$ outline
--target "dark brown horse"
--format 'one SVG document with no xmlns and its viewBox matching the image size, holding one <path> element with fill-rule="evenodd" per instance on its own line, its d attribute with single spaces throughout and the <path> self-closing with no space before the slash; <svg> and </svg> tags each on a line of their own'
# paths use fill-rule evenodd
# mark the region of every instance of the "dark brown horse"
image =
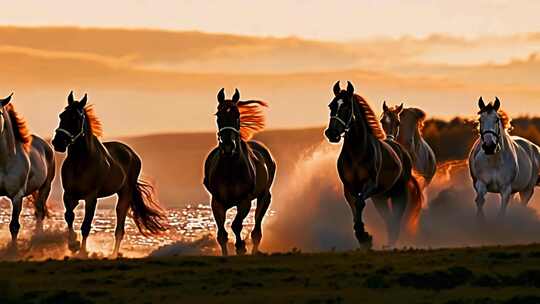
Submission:
<svg viewBox="0 0 540 304">
<path fill-rule="evenodd" d="M 349 82 L 346 90 L 340 90 L 339 81 L 333 86 L 334 97 L 330 104 L 330 122 L 325 134 L 330 142 L 337 143 L 344 137 L 344 143 L 337 164 L 339 175 L 344 187 L 345 197 L 353 212 L 355 234 L 361 246 L 369 248 L 373 239 L 365 229 L 362 217 L 366 199 L 371 198 L 378 211 L 386 222 L 388 234 L 388 246 L 394 246 L 398 239 L 403 220 L 410 230 L 414 231 L 422 204 L 422 190 L 417 180 L 412 174 L 412 163 L 410 157 L 401 145 L 391 140 L 385 140 L 385 135 L 373 111 L 365 99 L 355 94 L 353 85 Z"/>
<path fill-rule="evenodd" d="M 212 208 L 218 231 L 217 240 L 221 247 L 223 256 L 228 254 L 227 246 L 228 238 L 225 226 L 226 211 L 232 207 L 237 206 L 237 213 L 231 227 L 236 236 L 235 250 L 239 255 L 246 253 L 246 246 L 241 236 L 244 220 L 250 210 L 252 200 L 257 199 L 257 205 L 255 215 L 255 225 L 251 234 L 253 245 L 252 253 L 257 253 L 262 236 L 262 220 L 270 204 L 271 198 L 270 189 L 275 175 L 276 165 L 268 149 L 260 143 L 250 140 L 253 134 L 264 128 L 264 116 L 259 106 L 267 106 L 264 102 L 255 100 L 245 101 L 239 101 L 240 95 L 237 89 L 231 100 L 225 100 L 224 88 L 217 95 L 218 103 L 217 119 L 218 133 L 218 146 L 210 152 L 205 162 L 204 171 L 205 175 L 203 183 L 212 196 Z"/>
<path fill-rule="evenodd" d="M 61 173 L 64 192 L 65 218 L 69 231 L 69 240 L 70 249 L 76 251 L 80 245 L 81 252 L 86 254 L 86 241 L 90 232 L 98 198 L 106 197 L 117 194 L 119 199 L 116 208 L 117 221 L 113 257 L 117 256 L 124 233 L 125 220 L 130 208 L 134 220 L 139 230 L 144 235 L 161 233 L 165 228 L 162 223 L 164 216 L 158 204 L 153 198 L 153 189 L 150 184 L 139 179 L 141 168 L 141 159 L 131 148 L 121 142 L 109 142 L 101 143 L 98 138 L 102 134 L 101 125 L 95 115 L 91 106 L 86 106 L 87 100 L 86 94 L 79 102 L 75 101 L 71 92 L 68 98 L 68 105 L 60 115 L 60 122 L 52 143 L 56 151 L 62 153 L 68 151 L 67 156 L 63 163 Z M 74 211 L 80 200 L 85 200 L 85 214 L 81 229 L 83 238 L 81 246 L 77 240 L 73 227 Z"/>
</svg>

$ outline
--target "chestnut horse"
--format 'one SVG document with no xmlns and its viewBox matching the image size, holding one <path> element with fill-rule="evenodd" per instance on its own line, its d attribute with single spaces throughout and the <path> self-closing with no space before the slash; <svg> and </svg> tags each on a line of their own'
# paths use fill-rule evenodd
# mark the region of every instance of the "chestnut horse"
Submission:
<svg viewBox="0 0 540 304">
<path fill-rule="evenodd" d="M 365 99 L 354 93 L 354 86 L 349 82 L 346 90 L 340 90 L 339 81 L 333 87 L 334 97 L 329 105 L 330 111 L 330 122 L 325 134 L 331 143 L 338 143 L 344 136 L 344 142 L 337 163 L 339 175 L 344 187 L 345 197 L 351 208 L 353 214 L 355 235 L 362 247 L 370 248 L 372 244 L 372 238 L 365 229 L 362 216 L 365 205 L 365 200 L 371 198 L 378 211 L 386 223 L 388 235 L 388 246 L 394 247 L 399 237 L 403 221 L 410 232 L 414 232 L 421 208 L 423 199 L 422 190 L 417 179 L 412 173 L 412 162 L 408 153 L 402 146 L 394 141 L 385 140 L 386 136 L 373 111 Z"/>
<path fill-rule="evenodd" d="M 236 205 L 237 213 L 232 225 L 232 229 L 236 236 L 236 254 L 241 255 L 246 253 L 246 246 L 241 235 L 244 220 L 250 211 L 252 200 L 257 199 L 257 205 L 255 213 L 255 225 L 251 234 L 253 245 L 252 253 L 257 254 L 262 235 L 262 221 L 271 201 L 270 189 L 274 179 L 276 168 L 275 163 L 268 149 L 259 142 L 250 140 L 253 135 L 264 128 L 264 116 L 260 107 L 267 106 L 266 102 L 255 100 L 239 101 L 240 95 L 237 89 L 231 100 L 225 99 L 224 89 L 220 89 L 217 97 L 218 103 L 217 119 L 218 133 L 218 146 L 211 151 L 206 159 L 204 167 L 204 185 L 213 198 L 211 204 L 218 231 L 217 239 L 224 256 L 228 254 L 227 246 L 228 238 L 225 226 L 226 211 Z"/>
<path fill-rule="evenodd" d="M 67 150 L 67 155 L 62 165 L 61 174 L 64 193 L 65 217 L 68 227 L 70 250 L 75 251 L 80 247 L 81 253 L 86 254 L 86 242 L 89 234 L 97 203 L 97 199 L 117 194 L 119 199 L 116 208 L 117 223 L 115 233 L 115 242 L 112 256 L 117 257 L 124 232 L 125 220 L 130 208 L 135 223 L 142 235 L 157 234 L 166 229 L 163 223 L 164 216 L 160 207 L 153 197 L 153 188 L 149 183 L 139 179 L 142 163 L 139 157 L 131 147 L 119 142 L 109 142 L 101 143 L 98 138 L 102 133 L 101 126 L 91 106 L 86 106 L 87 100 L 86 94 L 79 102 L 75 101 L 71 91 L 68 98 L 68 105 L 60 115 L 60 122 L 52 143 L 57 152 L 63 153 Z M 81 229 L 83 238 L 81 246 L 76 239 L 76 235 L 73 228 L 74 211 L 80 200 L 85 200 L 85 214 Z"/>
</svg>

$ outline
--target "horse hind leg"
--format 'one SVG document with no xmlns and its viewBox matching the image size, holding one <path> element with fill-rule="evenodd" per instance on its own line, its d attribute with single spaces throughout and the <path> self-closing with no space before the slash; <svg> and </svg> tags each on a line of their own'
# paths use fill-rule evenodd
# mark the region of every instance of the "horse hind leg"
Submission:
<svg viewBox="0 0 540 304">
<path fill-rule="evenodd" d="M 372 198 L 373 203 L 379 214 L 385 223 L 387 231 L 388 238 L 387 242 L 388 242 L 386 247 L 391 248 L 392 245 L 390 241 L 390 237 L 391 215 L 391 211 L 388 205 L 388 199 L 386 198 Z"/>
<path fill-rule="evenodd" d="M 242 238 L 241 234 L 243 227 L 243 222 L 249 213 L 251 206 L 251 200 L 246 200 L 239 203 L 237 209 L 237 213 L 232 223 L 231 227 L 236 237 L 235 248 L 236 246 L 236 251 L 237 255 L 243 255 L 247 252 L 245 242 Z"/>
<path fill-rule="evenodd" d="M 391 248 L 395 247 L 400 235 L 401 231 L 401 226 L 402 222 L 407 206 L 409 195 L 409 190 L 406 186 L 403 191 L 395 196 L 391 198 L 392 207 L 392 211 L 391 216 L 389 222 L 389 245 Z"/>
<path fill-rule="evenodd" d="M 35 209 L 36 223 L 36 232 L 41 233 L 43 230 L 43 222 L 48 213 L 47 206 L 47 202 L 51 189 L 51 184 L 48 180 L 38 191 L 33 194 L 33 201 Z"/>
<path fill-rule="evenodd" d="M 119 254 L 119 249 L 125 233 L 125 225 L 126 217 L 130 207 L 131 192 L 127 189 L 123 189 L 118 195 L 118 201 L 116 207 L 116 219 L 115 238 L 115 242 L 112 254 L 112 258 L 117 258 Z"/>
<path fill-rule="evenodd" d="M 271 200 L 271 196 L 270 192 L 267 192 L 261 196 L 257 200 L 257 205 L 255 213 L 255 224 L 253 229 L 251 233 L 251 237 L 253 242 L 252 254 L 256 254 L 259 253 L 259 247 L 262 237 L 262 221 L 269 207 Z"/>
<path fill-rule="evenodd" d="M 223 257 L 228 255 L 228 250 L 227 246 L 228 240 L 228 234 L 225 228 L 226 210 L 223 205 L 214 198 L 212 198 L 211 206 L 214 218 L 216 222 L 217 228 L 217 240 L 221 248 L 222 253 Z"/>
</svg>

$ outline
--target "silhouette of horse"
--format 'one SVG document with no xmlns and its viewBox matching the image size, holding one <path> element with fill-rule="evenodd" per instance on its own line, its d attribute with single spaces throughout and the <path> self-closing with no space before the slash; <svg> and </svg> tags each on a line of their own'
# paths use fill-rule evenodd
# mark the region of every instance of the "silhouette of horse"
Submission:
<svg viewBox="0 0 540 304">
<path fill-rule="evenodd" d="M 270 189 L 275 175 L 276 165 L 268 149 L 259 142 L 250 140 L 253 135 L 264 128 L 264 116 L 261 110 L 261 106 L 267 106 L 266 102 L 255 100 L 239 101 L 240 95 L 237 89 L 231 100 L 225 100 L 224 88 L 217 95 L 218 104 L 217 119 L 219 145 L 211 151 L 206 159 L 204 167 L 204 185 L 213 198 L 211 204 L 218 231 L 217 239 L 224 256 L 228 254 L 227 246 L 228 236 L 225 226 L 226 211 L 232 207 L 237 206 L 237 213 L 231 227 L 236 236 L 236 253 L 241 255 L 246 253 L 246 245 L 241 236 L 244 220 L 250 210 L 252 200 L 257 199 L 257 205 L 255 215 L 255 225 L 251 234 L 253 245 L 252 253 L 256 255 L 262 236 L 262 220 L 271 202 L 271 196 Z"/>
<path fill-rule="evenodd" d="M 80 245 L 81 253 L 86 254 L 86 242 L 90 232 L 98 198 L 106 197 L 115 194 L 119 195 L 116 209 L 117 223 L 115 233 L 115 243 L 112 256 L 117 257 L 124 232 L 124 228 L 126 216 L 131 207 L 131 214 L 140 232 L 144 235 L 157 234 L 165 230 L 163 222 L 164 216 L 157 202 L 153 197 L 153 187 L 148 183 L 139 179 L 141 168 L 141 160 L 134 150 L 121 142 L 109 142 L 101 143 L 98 138 L 102 135 L 101 125 L 96 116 L 91 106 L 86 106 L 87 100 L 86 94 L 79 102 L 75 101 L 72 92 L 68 95 L 68 104 L 64 111 L 59 115 L 60 122 L 52 142 L 56 151 L 63 153 L 67 151 L 67 155 L 63 163 L 61 171 L 64 192 L 63 199 L 66 210 L 65 217 L 69 232 L 69 246 L 72 251 L 77 251 Z M 85 200 L 85 214 L 81 229 L 83 238 L 82 245 L 76 240 L 76 234 L 73 229 L 74 211 L 80 200 Z"/>
<path fill-rule="evenodd" d="M 484 196 L 488 192 L 501 194 L 501 205 L 499 215 L 501 219 L 505 214 L 507 206 L 512 194 L 519 192 L 522 204 L 526 205 L 532 197 L 535 186 L 539 185 L 540 149 L 537 145 L 523 138 L 509 135 L 511 118 L 500 108 L 500 102 L 497 97 L 494 102 L 486 105 L 480 96 L 479 103 L 479 130 L 480 136 L 473 145 L 469 157 L 469 168 L 476 193 L 477 215 L 480 220 L 484 219 L 483 207 L 485 200 Z"/>
<path fill-rule="evenodd" d="M 12 248 L 16 249 L 17 238 L 20 227 L 19 218 L 21 212 L 23 199 L 29 195 L 34 204 L 36 220 L 36 230 L 40 232 L 43 228 L 43 220 L 47 214 L 47 208 L 46 203 L 50 193 L 52 180 L 55 174 L 55 163 L 54 154 L 49 144 L 36 135 L 31 135 L 24 120 L 20 114 L 16 112 L 14 107 L 10 102 L 13 94 L 0 100 L 0 195 L 9 197 L 12 203 L 12 218 L 9 226 L 12 238 L 11 244 Z"/>
<path fill-rule="evenodd" d="M 417 108 L 403 108 L 403 104 L 389 108 L 384 101 L 383 106 L 383 113 L 381 117 L 381 123 L 388 138 L 397 140 L 409 153 L 412 159 L 414 169 L 424 180 L 424 186 L 429 185 L 436 172 L 436 160 L 434 152 L 422 136 L 421 132 L 426 115 L 425 112 Z"/>
<path fill-rule="evenodd" d="M 401 145 L 391 140 L 385 140 L 386 136 L 373 111 L 365 99 L 354 93 L 354 86 L 349 82 L 346 90 L 340 90 L 339 80 L 333 87 L 334 97 L 329 105 L 330 111 L 330 122 L 325 134 L 331 143 L 338 143 L 344 136 L 344 142 L 337 162 L 338 172 L 344 187 L 345 197 L 351 208 L 353 214 L 355 235 L 362 247 L 372 247 L 372 238 L 365 229 L 362 217 L 366 199 L 371 198 L 378 211 L 386 223 L 388 235 L 388 246 L 394 246 L 399 237 L 402 222 L 405 222 L 409 230 L 412 234 L 416 227 L 423 200 L 422 190 L 416 177 L 412 175 L 412 163 L 409 155 Z M 387 200 L 391 201 L 390 207 Z"/>
</svg>

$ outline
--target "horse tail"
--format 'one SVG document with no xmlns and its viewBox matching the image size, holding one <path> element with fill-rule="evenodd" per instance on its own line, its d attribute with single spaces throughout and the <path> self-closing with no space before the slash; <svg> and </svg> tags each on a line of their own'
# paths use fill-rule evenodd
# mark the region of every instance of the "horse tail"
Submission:
<svg viewBox="0 0 540 304">
<path fill-rule="evenodd" d="M 411 176 L 407 184 L 407 188 L 409 193 L 406 220 L 407 218 L 406 227 L 408 232 L 412 235 L 416 234 L 420 214 L 424 201 L 423 189 L 419 180 L 421 178 L 417 173 L 413 171 Z"/>
<path fill-rule="evenodd" d="M 166 219 L 163 211 L 156 199 L 153 185 L 149 182 L 139 179 L 136 183 L 134 189 L 132 190 L 131 211 L 134 221 L 139 231 L 145 236 L 158 234 L 166 230 L 166 225 L 163 223 Z"/>
</svg>

